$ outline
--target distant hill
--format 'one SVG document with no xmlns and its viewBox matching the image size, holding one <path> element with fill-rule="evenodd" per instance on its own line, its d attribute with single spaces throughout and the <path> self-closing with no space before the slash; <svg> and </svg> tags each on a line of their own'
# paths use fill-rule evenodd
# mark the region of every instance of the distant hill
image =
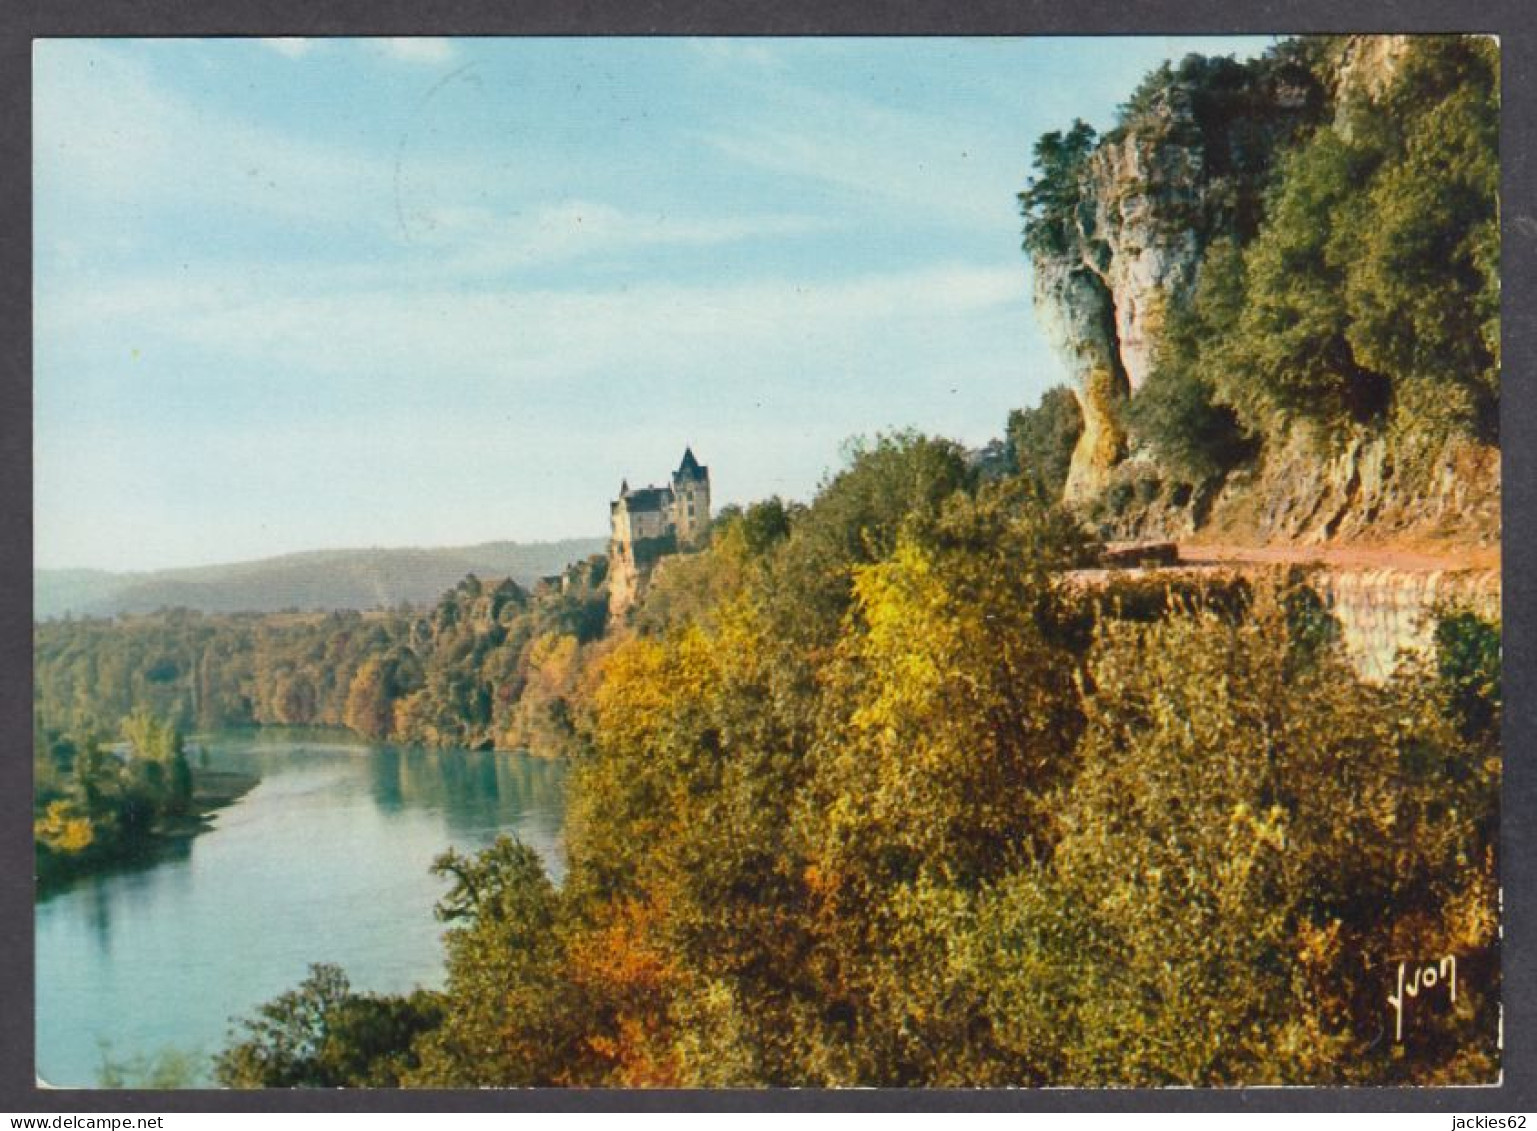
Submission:
<svg viewBox="0 0 1537 1131">
<path fill-rule="evenodd" d="M 244 563 L 132 573 L 77 569 L 35 571 L 34 614 L 37 619 L 149 612 L 168 607 L 184 607 L 207 612 L 267 612 L 285 609 L 366 609 L 432 602 L 470 572 L 483 577 L 511 577 L 523 585 L 560 571 L 568 564 L 604 550 L 607 542 L 600 537 L 541 543 L 495 542 L 456 548 L 377 548 L 304 552 Z"/>
</svg>

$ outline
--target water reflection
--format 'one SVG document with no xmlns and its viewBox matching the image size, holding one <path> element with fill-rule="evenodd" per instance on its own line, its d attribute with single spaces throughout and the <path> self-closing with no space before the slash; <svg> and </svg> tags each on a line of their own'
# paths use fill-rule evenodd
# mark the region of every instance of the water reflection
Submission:
<svg viewBox="0 0 1537 1131">
<path fill-rule="evenodd" d="M 564 765 L 555 761 L 483 751 L 441 751 L 418 748 L 380 747 L 370 762 L 370 791 L 375 805 L 385 816 L 415 809 L 440 812 L 453 839 L 479 839 L 489 830 L 521 825 L 548 844 L 558 840 L 564 784 Z"/>
<path fill-rule="evenodd" d="M 215 1050 L 223 1044 L 228 1021 L 300 982 L 311 962 L 338 962 L 358 988 L 394 993 L 442 981 L 441 927 L 430 912 L 446 886 L 429 872 L 432 859 L 450 847 L 472 852 L 508 831 L 538 850 L 557 882 L 564 872 L 560 845 L 565 765 L 521 755 L 371 746 L 311 732 L 251 732 L 216 737 L 209 742 L 209 766 L 257 774 L 262 783 L 216 818 L 215 828 L 148 867 L 88 877 L 36 906 L 38 1071 L 51 1084 L 92 1087 L 101 1068 L 99 1041 L 105 1040 L 125 1058 L 165 1048 Z"/>
<path fill-rule="evenodd" d="M 405 792 L 402 779 L 400 750 L 393 747 L 382 747 L 371 763 L 371 789 L 374 800 L 382 812 L 391 813 L 399 811 L 404 805 Z"/>
</svg>

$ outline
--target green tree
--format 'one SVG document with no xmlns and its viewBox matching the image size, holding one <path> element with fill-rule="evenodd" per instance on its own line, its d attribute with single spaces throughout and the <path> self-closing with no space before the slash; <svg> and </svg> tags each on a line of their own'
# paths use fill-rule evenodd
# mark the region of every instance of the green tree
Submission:
<svg viewBox="0 0 1537 1131">
<path fill-rule="evenodd" d="M 235 1088 L 399 1087 L 404 1075 L 418 1067 L 413 1042 L 443 1021 L 439 997 L 421 990 L 403 998 L 354 993 L 344 972 L 337 966 L 316 964 L 299 987 L 260 1007 L 255 1017 L 242 1021 L 232 1035 L 232 1042 L 214 1060 L 215 1077 L 223 1086 Z"/>
<path fill-rule="evenodd" d="M 74 762 L 75 787 L 88 812 L 93 814 L 101 812 L 104 794 L 115 779 L 114 766 L 108 763 L 108 757 L 94 738 L 88 738 L 79 745 Z"/>
<path fill-rule="evenodd" d="M 962 448 L 953 442 L 906 432 L 850 442 L 847 466 L 822 484 L 813 505 L 797 518 L 770 569 L 775 578 L 764 593 L 783 629 L 799 639 L 827 642 L 836 634 L 840 619 L 852 599 L 852 568 L 883 558 L 895 545 L 904 523 L 911 518 L 937 515 L 945 500 L 973 485 Z"/>
<path fill-rule="evenodd" d="M 1077 245 L 1077 212 L 1083 201 L 1082 177 L 1088 159 L 1096 146 L 1097 136 L 1093 128 L 1081 120 L 1076 120 L 1070 130 L 1048 132 L 1037 141 L 1033 150 L 1033 162 L 1036 173 L 1019 199 L 1024 220 L 1024 248 L 1033 254 L 1062 255 Z"/>
<path fill-rule="evenodd" d="M 1210 245 L 1204 254 L 1193 294 L 1177 297 L 1170 305 L 1150 376 L 1128 407 L 1127 420 L 1131 433 L 1151 446 L 1161 466 L 1193 485 L 1217 479 L 1256 454 L 1256 446 L 1242 428 L 1232 407 L 1217 400 L 1219 387 L 1230 384 L 1228 353 L 1222 346 L 1235 335 L 1245 305 L 1246 291 L 1242 254 L 1233 240 L 1221 239 Z"/>
<path fill-rule="evenodd" d="M 190 807 L 192 793 L 192 772 L 185 754 L 185 739 L 178 728 L 162 720 L 141 708 L 123 722 L 122 731 L 133 752 L 130 775 L 148 805 L 157 811 L 172 815 L 184 815 Z"/>
<path fill-rule="evenodd" d="M 1498 435 L 1498 51 L 1493 41 L 1467 36 L 1425 36 L 1411 41 L 1385 90 L 1374 99 L 1359 97 L 1340 108 L 1341 128 L 1320 128 L 1280 156 L 1257 235 L 1243 246 L 1241 269 L 1230 246 L 1216 241 L 1208 248 L 1195 301 L 1172 324 L 1152 380 L 1139 396 L 1141 428 L 1168 457 L 1192 471 L 1222 463 L 1208 458 L 1214 424 L 1220 450 L 1227 428 L 1219 413 L 1228 405 L 1249 435 L 1280 438 L 1301 420 L 1327 437 L 1393 423 L 1411 440 L 1460 433 L 1491 441 Z"/>
<path fill-rule="evenodd" d="M 535 851 L 504 836 L 473 858 L 450 852 L 438 858 L 433 871 L 452 880 L 452 887 L 437 907 L 439 917 L 453 925 L 445 936 L 448 970 L 443 1023 L 417 1040 L 420 1066 L 407 1074 L 406 1081 L 417 1086 L 527 1086 L 588 1083 L 581 1069 L 584 1060 L 583 1027 L 591 1022 L 566 975 L 564 947 L 558 930 L 559 898 Z"/>
<path fill-rule="evenodd" d="M 1348 259 L 1345 294 L 1351 347 L 1365 366 L 1393 376 L 1400 405 L 1422 429 L 1456 429 L 1492 440 L 1497 438 L 1499 374 L 1499 121 L 1498 44 L 1483 36 L 1417 36 L 1379 106 L 1358 113 L 1358 131 L 1388 154 L 1379 173 L 1345 213 L 1341 242 Z"/>
<path fill-rule="evenodd" d="M 119 1057 L 114 1054 L 108 1041 L 99 1041 L 101 1061 L 97 1076 L 97 1086 L 104 1089 L 170 1090 L 196 1087 L 203 1059 L 195 1052 L 169 1047 L 163 1048 L 152 1054 Z"/>
<path fill-rule="evenodd" d="M 1445 610 L 1436 620 L 1434 639 L 1437 672 L 1441 686 L 1450 701 L 1450 707 L 1464 735 L 1470 739 L 1480 737 L 1497 742 L 1502 711 L 1501 640 L 1499 625 L 1493 624 L 1468 610 Z"/>
<path fill-rule="evenodd" d="M 1006 431 L 1009 460 L 1017 474 L 1029 482 L 1044 501 L 1056 501 L 1061 498 L 1066 482 L 1073 452 L 1083 427 L 1081 410 L 1071 390 L 1064 386 L 1056 386 L 1044 392 L 1035 408 L 1010 411 Z"/>
</svg>

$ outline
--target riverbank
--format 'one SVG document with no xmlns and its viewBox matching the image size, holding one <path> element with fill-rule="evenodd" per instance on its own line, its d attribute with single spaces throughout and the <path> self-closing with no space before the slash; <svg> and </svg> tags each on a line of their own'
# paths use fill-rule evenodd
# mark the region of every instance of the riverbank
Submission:
<svg viewBox="0 0 1537 1131">
<path fill-rule="evenodd" d="M 102 1042 L 107 1042 L 112 1063 L 151 1066 L 173 1053 L 197 1057 L 194 1086 L 212 1087 L 207 1059 L 227 1043 L 231 1017 L 251 1017 L 279 991 L 302 980 L 311 961 L 339 964 L 359 992 L 402 994 L 443 985 L 442 923 L 432 912 L 450 884 L 431 870 L 434 859 L 451 848 L 472 854 L 508 831 L 536 849 L 556 881 L 562 876 L 566 764 L 519 755 L 396 747 L 313 730 L 283 733 L 272 730 L 212 731 L 188 737 L 194 771 L 235 771 L 260 777 L 260 785 L 215 816 L 209 835 L 162 845 L 158 860 L 74 880 L 37 902 L 35 913 L 37 1073 L 54 1086 L 102 1087 Z"/>
<path fill-rule="evenodd" d="M 258 775 L 228 770 L 195 769 L 193 773 L 191 802 L 187 814 L 158 817 L 147 831 L 130 839 L 117 841 L 100 849 L 66 854 L 39 848 L 35 855 L 36 894 L 40 899 L 85 876 L 151 865 L 181 850 L 196 836 L 214 827 L 213 815 L 241 798 L 260 782 Z"/>
<path fill-rule="evenodd" d="M 256 775 L 224 770 L 194 770 L 193 777 L 192 808 L 187 814 L 176 817 L 162 817 L 151 830 L 151 837 L 167 840 L 187 839 L 213 827 L 212 817 L 218 810 L 228 806 L 259 784 L 260 779 Z"/>
</svg>

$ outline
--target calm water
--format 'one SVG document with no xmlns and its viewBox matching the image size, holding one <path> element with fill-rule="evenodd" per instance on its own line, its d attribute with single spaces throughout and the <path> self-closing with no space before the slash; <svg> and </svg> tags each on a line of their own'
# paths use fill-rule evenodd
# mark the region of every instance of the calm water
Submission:
<svg viewBox="0 0 1537 1131">
<path fill-rule="evenodd" d="M 214 829 L 192 840 L 178 856 L 136 870 L 91 877 L 40 902 L 36 909 L 36 1025 L 38 1077 L 52 1085 L 97 1086 L 105 1041 L 113 1061 L 193 1053 L 207 1082 L 207 1057 L 224 1045 L 229 1021 L 297 984 L 315 961 L 342 965 L 356 989 L 395 992 L 442 984 L 441 926 L 431 912 L 447 885 L 428 873 L 433 857 L 450 847 L 473 851 L 506 830 L 536 849 L 560 878 L 563 765 L 522 755 L 404 749 L 341 742 L 335 735 L 269 732 L 221 735 L 208 742 L 210 767 L 256 773 L 262 784 L 216 815 Z"/>
</svg>

